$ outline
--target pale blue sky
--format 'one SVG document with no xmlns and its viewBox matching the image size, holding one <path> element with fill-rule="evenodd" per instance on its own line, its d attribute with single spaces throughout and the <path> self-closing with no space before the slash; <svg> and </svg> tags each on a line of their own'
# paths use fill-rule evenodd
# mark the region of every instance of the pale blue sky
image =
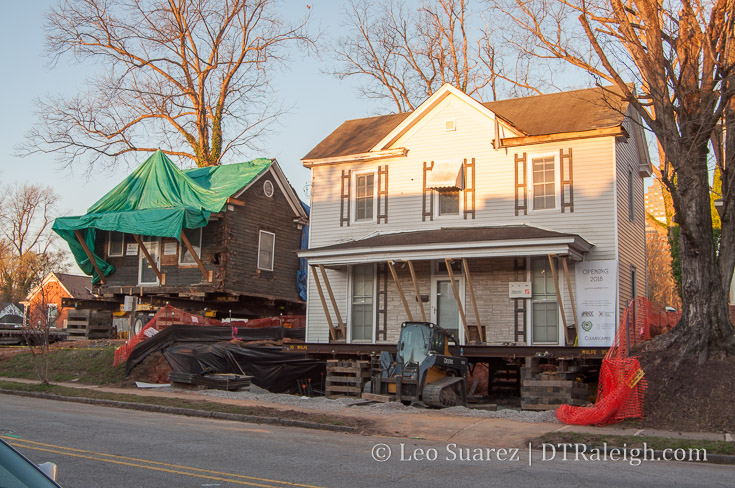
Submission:
<svg viewBox="0 0 735 488">
<path fill-rule="evenodd" d="M 13 146 L 19 144 L 34 122 L 35 98 L 54 93 L 74 94 L 85 79 L 84 67 L 73 64 L 50 69 L 48 58 L 44 56 L 44 13 L 55 0 L 3 0 L 0 4 L 0 56 L 3 68 L 1 77 L 0 102 L 3 110 L 0 119 L 0 183 L 28 181 L 52 186 L 61 197 L 61 211 L 69 215 L 80 215 L 131 171 L 125 166 L 113 172 L 102 171 L 87 180 L 83 166 L 70 170 L 60 168 L 53 155 L 39 154 L 23 158 L 13 157 Z M 320 71 L 326 61 L 308 57 L 295 52 L 287 67 L 277 75 L 278 92 L 287 106 L 294 106 L 275 129 L 277 133 L 263 142 L 264 151 L 247 155 L 242 161 L 260 157 L 276 157 L 295 189 L 305 198 L 304 189 L 310 174 L 300 163 L 301 157 L 346 119 L 376 115 L 375 103 L 358 99 L 352 81 L 341 81 Z M 325 0 L 289 0 L 283 3 L 284 15 L 300 17 L 310 4 L 315 27 L 321 26 L 324 32 L 340 32 L 340 2 Z M 143 162 L 147 156 L 141 153 L 138 161 Z"/>
</svg>

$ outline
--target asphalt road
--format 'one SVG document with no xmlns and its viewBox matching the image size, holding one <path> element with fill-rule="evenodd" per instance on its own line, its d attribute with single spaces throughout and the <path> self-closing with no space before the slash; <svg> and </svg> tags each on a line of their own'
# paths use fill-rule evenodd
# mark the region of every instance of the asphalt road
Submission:
<svg viewBox="0 0 735 488">
<path fill-rule="evenodd" d="M 483 487 L 487 486 L 544 487 L 600 486 L 605 487 L 643 486 L 650 487 L 735 486 L 735 467 L 698 463 L 610 461 L 587 459 L 571 451 L 564 462 L 559 451 L 553 460 L 551 451 L 534 451 L 529 465 L 529 451 L 474 450 L 474 446 L 448 446 L 424 441 L 362 436 L 174 416 L 4 395 L 0 395 L 0 435 L 35 462 L 53 461 L 58 465 L 58 482 L 65 487 L 223 487 L 246 486 L 269 487 Z M 390 448 L 390 458 L 382 463 L 373 459 L 386 457 Z M 461 460 L 467 454 L 475 460 Z"/>
</svg>

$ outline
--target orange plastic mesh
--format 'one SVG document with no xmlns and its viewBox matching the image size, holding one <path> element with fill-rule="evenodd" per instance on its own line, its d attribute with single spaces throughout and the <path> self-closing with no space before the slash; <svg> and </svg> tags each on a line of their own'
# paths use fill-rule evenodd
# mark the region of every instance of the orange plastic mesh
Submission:
<svg viewBox="0 0 735 488">
<path fill-rule="evenodd" d="M 218 320 L 204 317 L 186 312 L 170 305 L 166 305 L 141 329 L 139 333 L 132 337 L 115 351 L 114 367 L 126 361 L 134 349 L 139 343 L 148 338 L 153 336 L 161 330 L 173 324 L 196 325 L 202 326 L 223 325 L 227 325 Z"/>
<path fill-rule="evenodd" d="M 564 423 L 580 425 L 606 425 L 630 418 L 643 418 L 644 397 L 647 384 L 638 360 L 634 357 L 630 357 L 630 351 L 637 345 L 669 330 L 678 322 L 681 314 L 677 312 L 670 312 L 640 296 L 630 302 L 621 319 L 615 341 L 603 360 L 599 376 L 597 403 L 590 406 L 580 407 L 561 405 L 556 412 L 557 418 Z"/>
</svg>

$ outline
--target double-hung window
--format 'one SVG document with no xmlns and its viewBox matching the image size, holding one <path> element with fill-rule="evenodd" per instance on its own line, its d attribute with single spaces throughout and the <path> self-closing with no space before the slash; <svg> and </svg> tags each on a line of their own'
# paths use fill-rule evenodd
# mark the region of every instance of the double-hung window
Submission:
<svg viewBox="0 0 735 488">
<path fill-rule="evenodd" d="M 532 158 L 533 196 L 533 209 L 537 210 L 552 209 L 556 208 L 555 159 L 552 155 L 547 157 Z"/>
<path fill-rule="evenodd" d="M 373 219 L 374 207 L 374 189 L 375 175 L 372 173 L 356 174 L 355 187 L 355 221 L 367 221 Z"/>
<path fill-rule="evenodd" d="M 258 264 L 257 265 L 258 269 L 268 271 L 273 271 L 274 261 L 275 239 L 275 234 L 273 233 L 261 230 L 259 233 L 258 260 Z"/>
</svg>

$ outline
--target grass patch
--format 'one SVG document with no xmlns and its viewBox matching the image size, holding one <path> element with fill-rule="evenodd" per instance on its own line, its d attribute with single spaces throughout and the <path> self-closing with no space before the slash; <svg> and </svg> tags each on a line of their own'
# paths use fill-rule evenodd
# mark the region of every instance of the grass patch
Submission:
<svg viewBox="0 0 735 488">
<path fill-rule="evenodd" d="M 531 441 L 535 444 L 547 443 L 556 445 L 563 444 L 585 444 L 591 447 L 602 446 L 606 443 L 608 447 L 616 447 L 641 448 L 645 442 L 646 447 L 658 451 L 662 451 L 666 449 L 706 449 L 707 454 L 735 455 L 735 442 L 717 441 L 649 436 L 633 436 L 596 434 L 572 432 L 551 432 Z"/>
<path fill-rule="evenodd" d="M 77 381 L 82 384 L 107 385 L 121 383 L 125 377 L 125 365 L 121 364 L 117 367 L 112 367 L 114 356 L 115 346 L 106 346 L 90 348 L 54 348 L 49 353 L 49 381 L 56 382 Z M 22 352 L 0 361 L 0 376 L 30 379 L 37 379 L 34 369 L 34 358 L 30 352 Z M 39 361 L 44 360 L 37 357 Z"/>
<path fill-rule="evenodd" d="M 0 380 L 0 389 L 28 392 L 39 392 L 77 398 L 89 398 L 142 404 L 191 409 L 212 412 L 216 412 L 312 422 L 319 424 L 365 428 L 369 422 L 349 417 L 332 416 L 323 414 L 250 406 L 242 406 L 212 402 L 150 396 L 143 396 L 127 393 L 115 393 L 83 388 L 72 388 L 55 385 L 26 384 Z"/>
</svg>

